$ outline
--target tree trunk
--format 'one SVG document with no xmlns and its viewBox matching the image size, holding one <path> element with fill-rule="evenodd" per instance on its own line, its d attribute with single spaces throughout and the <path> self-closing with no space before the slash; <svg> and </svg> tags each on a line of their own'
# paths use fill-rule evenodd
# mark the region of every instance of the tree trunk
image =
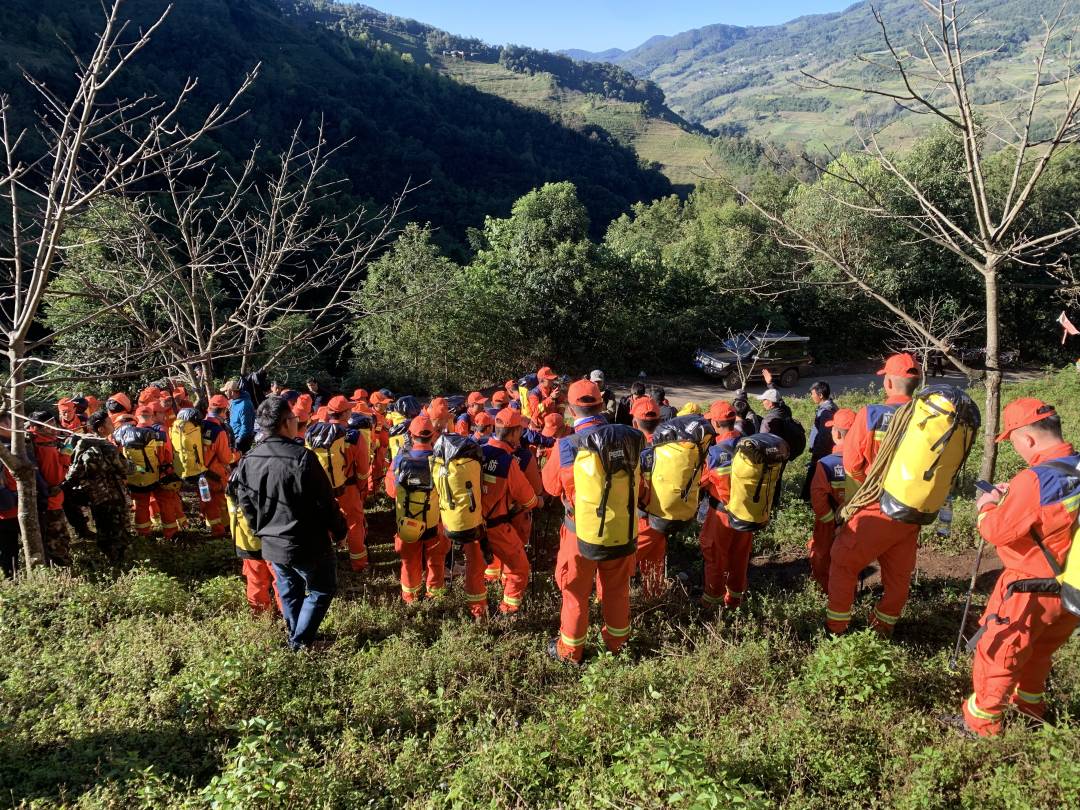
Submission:
<svg viewBox="0 0 1080 810">
<path fill-rule="evenodd" d="M 201 360 L 200 367 L 202 378 L 200 382 L 207 399 L 214 393 L 214 385 L 212 365 L 209 360 Z"/>
<path fill-rule="evenodd" d="M 997 448 L 995 437 L 999 431 L 1000 417 L 1000 398 L 1002 379 L 999 361 L 998 279 L 996 267 L 996 262 L 989 262 L 985 274 L 986 337 L 985 350 L 985 401 L 982 415 L 984 427 L 984 446 L 980 474 L 981 481 L 993 482 L 997 457 Z"/>
<path fill-rule="evenodd" d="M 26 432 L 23 372 L 21 363 L 24 345 L 22 340 L 13 340 L 9 348 L 8 355 L 11 377 L 10 399 L 11 437 L 11 458 L 4 459 L 17 483 L 18 517 L 25 560 L 28 569 L 45 564 L 45 553 L 37 507 L 36 477 L 33 466 L 29 462 L 26 448 L 27 436 Z"/>
</svg>

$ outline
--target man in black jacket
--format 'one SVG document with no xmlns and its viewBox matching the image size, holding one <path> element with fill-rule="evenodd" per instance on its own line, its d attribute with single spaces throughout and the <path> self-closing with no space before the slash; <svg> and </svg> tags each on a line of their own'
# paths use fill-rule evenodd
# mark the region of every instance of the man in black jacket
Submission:
<svg viewBox="0 0 1080 810">
<path fill-rule="evenodd" d="M 817 381 L 810 387 L 810 397 L 816 407 L 816 411 L 808 442 L 809 449 L 811 454 L 801 494 L 801 499 L 809 503 L 811 483 L 818 461 L 833 452 L 832 430 L 827 426 L 839 407 L 831 397 L 831 388 L 826 381 Z"/>
<path fill-rule="evenodd" d="M 267 437 L 242 458 L 235 477 L 237 502 L 253 532 L 262 541 L 262 555 L 272 566 L 289 634 L 289 646 L 296 651 L 311 645 L 336 591 L 336 561 L 333 546 L 345 538 L 347 527 L 335 500 L 329 479 L 314 454 L 296 441 L 298 422 L 287 401 L 281 397 L 269 396 L 258 408 L 257 421 Z"/>
</svg>

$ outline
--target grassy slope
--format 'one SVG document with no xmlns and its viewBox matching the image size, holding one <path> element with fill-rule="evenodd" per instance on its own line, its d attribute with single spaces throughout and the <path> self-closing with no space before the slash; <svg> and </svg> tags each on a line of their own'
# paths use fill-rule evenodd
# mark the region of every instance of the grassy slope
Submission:
<svg viewBox="0 0 1080 810">
<path fill-rule="evenodd" d="M 324 629 L 336 640 L 323 654 L 292 656 L 282 648 L 279 624 L 248 617 L 230 548 L 211 541 L 183 547 L 138 545 L 139 566 L 118 578 L 98 568 L 96 552 L 82 547 L 77 577 L 49 573 L 32 582 L 0 583 L 0 783 L 12 801 L 89 807 L 268 806 L 477 807 L 724 807 L 732 805 L 806 807 L 983 807 L 1076 806 L 1080 801 L 1080 735 L 1069 719 L 1080 710 L 1080 646 L 1071 644 L 1058 655 L 1049 690 L 1056 727 L 1030 732 L 1014 724 L 999 740 L 962 741 L 934 718 L 955 710 L 969 683 L 967 658 L 955 674 L 946 667 L 968 573 L 918 583 L 893 645 L 859 633 L 834 642 L 820 636 L 824 600 L 811 588 L 773 576 L 767 560 L 757 560 L 757 581 L 744 613 L 719 622 L 701 614 L 680 592 L 648 606 L 634 594 L 634 635 L 626 656 L 599 656 L 580 672 L 547 661 L 542 649 L 557 625 L 558 603 L 546 554 L 519 624 L 479 629 L 464 620 L 460 591 L 445 603 L 406 608 L 397 601 L 388 507 L 383 502 L 369 518 L 376 571 L 362 579 L 342 572 L 343 596 L 335 602 Z M 1071 368 L 1044 381 L 1011 387 L 1006 396 L 1039 393 L 1060 405 L 1073 439 L 1080 438 L 1080 409 Z M 808 533 L 791 501 L 759 544 L 759 551 L 796 552 Z M 673 542 L 670 569 L 701 575 L 692 535 Z M 866 593 L 856 608 L 864 616 L 874 595 Z M 870 392 L 843 399 L 851 407 L 871 397 Z M 1003 474 L 1020 467 L 1007 450 Z M 971 546 L 970 525 L 953 543 Z M 795 410 L 805 418 L 810 403 L 798 401 Z"/>
<path fill-rule="evenodd" d="M 592 125 L 601 127 L 622 143 L 634 149 L 642 160 L 659 163 L 665 175 L 676 185 L 694 184 L 706 170 L 705 161 L 711 151 L 707 138 L 685 130 L 674 123 L 645 114 L 639 104 L 591 96 L 559 87 L 550 74 L 530 75 L 511 71 L 498 64 L 455 60 L 438 57 L 432 61 L 443 72 L 478 89 L 524 106 L 542 110 L 554 118 L 572 126 Z"/>
</svg>

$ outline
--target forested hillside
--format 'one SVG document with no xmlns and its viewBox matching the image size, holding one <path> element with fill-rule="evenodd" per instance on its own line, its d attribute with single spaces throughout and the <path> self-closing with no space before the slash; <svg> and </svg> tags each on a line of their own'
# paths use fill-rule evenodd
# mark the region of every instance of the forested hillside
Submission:
<svg viewBox="0 0 1080 810">
<path fill-rule="evenodd" d="M 403 58 L 524 107 L 540 110 L 566 127 L 601 140 L 612 139 L 633 149 L 644 163 L 658 167 L 669 180 L 685 189 L 697 183 L 705 170 L 706 159 L 739 175 L 754 172 L 760 159 L 760 146 L 746 139 L 710 136 L 702 127 L 691 124 L 670 109 L 663 92 L 654 82 L 638 78 L 621 67 L 595 61 L 579 62 L 567 56 L 514 44 L 492 45 L 477 39 L 455 35 L 418 21 L 391 15 L 368 6 L 320 0 L 291 0 L 284 5 L 301 18 L 345 34 L 362 43 L 368 43 L 400 53 Z"/>
<path fill-rule="evenodd" d="M 576 58 L 591 58 L 611 62 L 656 83 L 665 91 L 669 105 L 695 123 L 786 143 L 839 146 L 851 139 L 856 121 L 887 128 L 893 142 L 907 142 L 921 126 L 896 105 L 843 90 L 814 91 L 800 88 L 801 70 L 841 82 L 861 84 L 883 80 L 887 75 L 878 68 L 855 59 L 857 53 L 884 57 L 880 28 L 873 18 L 871 2 L 860 2 L 841 12 L 803 17 L 780 26 L 744 27 L 716 24 L 666 37 L 655 37 L 633 50 L 597 53 L 570 51 Z M 1031 62 L 1035 41 L 1043 31 L 1041 16 L 1053 17 L 1062 6 L 1061 0 L 971 0 L 965 4 L 965 19 L 971 23 L 968 42 L 973 57 L 983 49 L 989 53 L 972 63 L 976 100 L 988 105 L 1000 102 L 1002 86 L 1021 77 Z M 884 0 L 874 3 L 901 49 L 912 42 L 916 29 L 926 19 L 921 4 L 907 0 Z M 1063 52 L 1051 56 L 1061 60 Z"/>
<path fill-rule="evenodd" d="M 113 91 L 119 96 L 175 96 L 188 76 L 199 77 L 193 111 L 230 96 L 244 72 L 261 62 L 261 77 L 239 106 L 249 114 L 220 132 L 204 147 L 222 149 L 224 162 L 238 162 L 257 141 L 267 153 L 280 150 L 301 121 L 312 131 L 323 116 L 329 142 L 351 141 L 337 157 L 335 168 L 349 178 L 352 195 L 382 204 L 409 181 L 428 184 L 409 198 L 409 218 L 435 224 L 441 241 L 462 246 L 467 227 L 482 225 L 486 214 L 507 214 L 514 199 L 549 180 L 572 180 L 598 229 L 636 203 L 669 192 L 671 185 L 658 171 L 641 167 L 636 153 L 600 131 L 576 131 L 537 113 L 447 78 L 379 42 L 356 39 L 284 10 L 278 0 L 187 0 L 177 5 L 133 70 L 121 75 Z M 0 86 L 12 92 L 15 109 L 40 102 L 18 74 L 23 67 L 62 95 L 73 86 L 67 47 L 84 54 L 101 25 L 101 8 L 95 3 L 72 3 L 67 0 L 13 0 L 0 6 Z M 143 25 L 166 6 L 165 0 L 141 0 L 124 10 Z"/>
</svg>

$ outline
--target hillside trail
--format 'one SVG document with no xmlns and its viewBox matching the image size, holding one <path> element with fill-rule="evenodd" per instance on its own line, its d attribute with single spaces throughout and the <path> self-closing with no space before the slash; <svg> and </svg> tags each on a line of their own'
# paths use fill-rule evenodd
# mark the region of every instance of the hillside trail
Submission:
<svg viewBox="0 0 1080 810">
<path fill-rule="evenodd" d="M 646 378 L 647 384 L 658 384 L 664 387 L 668 401 L 677 409 L 690 400 L 706 405 L 718 399 L 734 400 L 735 393 L 725 390 L 720 381 L 701 374 L 688 374 L 651 377 Z M 817 379 L 825 380 L 830 384 L 834 397 L 842 396 L 848 392 L 880 387 L 881 378 L 873 370 L 839 374 L 819 373 L 802 378 L 795 386 L 780 389 L 784 396 L 799 397 L 808 395 L 810 387 Z M 1005 372 L 1005 382 L 1029 381 L 1040 378 L 1044 373 L 1040 370 L 1018 370 Z M 941 377 L 934 377 L 927 381 L 933 383 L 944 383 L 964 388 L 969 386 L 968 378 L 952 370 Z M 626 393 L 634 379 L 630 378 L 611 379 L 611 385 L 620 396 Z M 750 394 L 759 394 L 767 388 L 761 383 L 752 383 L 746 388 Z"/>
<path fill-rule="evenodd" d="M 751 585 L 771 583 L 786 587 L 797 588 L 810 577 L 809 559 L 806 553 L 789 551 L 754 556 L 751 561 L 750 576 Z M 931 547 L 919 547 L 913 582 L 917 583 L 921 580 L 944 579 L 961 580 L 966 584 L 971 575 L 977 554 L 976 549 L 968 549 L 958 553 L 947 553 Z M 983 554 L 976 590 L 981 593 L 989 593 L 998 576 L 1003 569 L 1002 563 L 992 549 L 987 548 Z M 874 587 L 881 584 L 880 567 L 875 563 L 864 570 L 861 582 L 863 587 Z"/>
</svg>

